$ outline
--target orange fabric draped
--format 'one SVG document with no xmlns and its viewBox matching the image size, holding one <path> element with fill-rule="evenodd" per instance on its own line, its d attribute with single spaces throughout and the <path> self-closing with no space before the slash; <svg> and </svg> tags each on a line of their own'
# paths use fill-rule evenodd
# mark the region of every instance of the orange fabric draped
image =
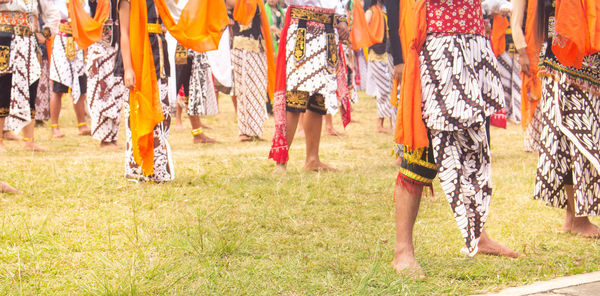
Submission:
<svg viewBox="0 0 600 296">
<path fill-rule="evenodd" d="M 133 156 L 135 160 L 141 167 L 145 175 L 152 175 L 154 162 L 154 140 L 153 131 L 156 125 L 164 120 L 163 110 L 160 101 L 157 79 L 147 25 L 147 7 L 146 0 L 131 0 L 130 23 L 130 38 L 132 62 L 136 80 L 136 86 L 131 92 L 129 101 L 130 107 L 130 124 L 132 135 Z M 165 26 L 180 43 L 187 47 L 200 52 L 217 49 L 221 32 L 228 23 L 224 1 L 190 0 L 183 9 L 179 23 L 175 23 L 163 0 L 155 0 L 156 7 Z"/>
<path fill-rule="evenodd" d="M 534 113 L 540 98 L 541 98 L 541 81 L 538 75 L 539 69 L 538 65 L 539 61 L 539 53 L 542 46 L 543 40 L 539 39 L 536 33 L 538 31 L 536 19 L 537 19 L 537 4 L 538 0 L 528 0 L 526 16 L 527 15 L 525 30 L 525 40 L 527 44 L 526 50 L 530 63 L 531 76 L 528 76 L 521 72 L 522 83 L 521 94 L 521 108 L 522 118 L 521 122 L 523 129 L 527 128 L 533 119 Z"/>
<path fill-rule="evenodd" d="M 367 48 L 372 45 L 371 38 L 366 20 L 364 9 L 360 1 L 354 1 L 354 7 L 352 11 L 352 25 L 350 37 L 350 40 L 353 46 L 353 49 L 356 50 L 363 48 Z"/>
<path fill-rule="evenodd" d="M 421 103 L 422 103 L 420 66 L 419 59 L 419 54 L 427 36 L 426 17 L 426 0 L 420 0 L 416 2 L 413 0 L 401 0 L 400 5 L 400 25 L 399 32 L 402 43 L 405 60 L 404 72 L 402 78 L 400 97 L 400 101 L 396 102 L 398 106 L 396 125 L 394 136 L 394 141 L 405 146 L 410 149 L 414 149 L 427 147 L 429 143 L 427 136 L 427 129 L 422 119 Z M 394 84 L 397 86 L 397 80 Z"/>
<path fill-rule="evenodd" d="M 506 31 L 509 26 L 509 22 L 507 18 L 499 14 L 496 14 L 493 19 L 493 24 L 491 34 L 491 38 L 492 48 L 495 55 L 497 57 L 504 53 L 506 50 Z"/>
<path fill-rule="evenodd" d="M 153 131 L 156 125 L 164 120 L 163 110 L 159 98 L 159 93 L 152 51 L 147 26 L 147 9 L 146 0 L 130 0 L 130 37 L 132 64 L 136 79 L 136 86 L 130 93 L 130 125 L 132 136 L 132 147 L 134 160 L 140 165 L 145 175 L 153 175 L 154 153 L 154 140 Z"/>
<path fill-rule="evenodd" d="M 226 7 L 224 1 L 202 0 L 191 0 L 186 3 L 177 24 L 173 19 L 164 0 L 155 0 L 157 10 L 164 25 L 172 36 L 184 47 L 199 52 L 204 52 L 217 49 L 221 36 L 222 32 L 229 22 Z"/>
<path fill-rule="evenodd" d="M 233 19 L 244 25 L 249 25 L 254 17 L 255 16 L 257 7 L 260 9 L 261 23 L 261 32 L 266 44 L 266 51 L 268 70 L 268 90 L 269 98 L 272 100 L 274 96 L 276 71 L 275 63 L 274 50 L 268 18 L 265 9 L 264 4 L 262 0 L 238 0 L 234 9 L 233 15 Z"/>
<path fill-rule="evenodd" d="M 102 29 L 105 22 L 108 18 L 110 13 L 110 4 L 108 0 L 97 0 L 97 7 L 95 15 L 93 19 L 84 9 L 81 0 L 71 0 L 67 2 L 68 13 L 71 20 L 71 25 L 73 38 L 77 42 L 79 49 L 86 49 L 91 45 L 98 41 L 102 36 Z"/>
<path fill-rule="evenodd" d="M 579 68 L 582 66 L 583 58 L 600 50 L 600 39 L 598 36 L 600 33 L 600 25 L 598 19 L 597 20 L 600 7 L 596 2 L 598 0 L 571 0 L 567 1 L 563 0 L 557 0 L 555 13 L 556 17 L 556 30 L 553 42 L 552 49 L 558 60 L 564 65 Z"/>
<path fill-rule="evenodd" d="M 384 13 L 378 5 L 374 5 L 370 8 L 372 12 L 372 17 L 368 25 L 369 31 L 371 38 L 372 45 L 382 42 L 384 37 L 386 28 L 385 17 Z"/>
</svg>

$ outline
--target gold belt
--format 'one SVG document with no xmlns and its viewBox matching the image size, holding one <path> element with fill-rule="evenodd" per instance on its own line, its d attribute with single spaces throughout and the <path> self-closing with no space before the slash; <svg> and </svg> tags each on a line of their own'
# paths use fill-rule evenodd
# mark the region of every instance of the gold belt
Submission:
<svg viewBox="0 0 600 296">
<path fill-rule="evenodd" d="M 295 7 L 291 7 L 290 14 L 291 18 L 298 19 L 326 24 L 330 24 L 336 26 L 338 22 L 339 18 L 334 14 L 320 12 L 301 8 Z"/>
<path fill-rule="evenodd" d="M 150 23 L 148 24 L 147 25 L 147 29 L 149 33 L 160 34 L 164 33 L 163 32 L 162 25 L 154 23 Z"/>
<path fill-rule="evenodd" d="M 28 37 L 32 35 L 32 31 L 29 27 L 23 26 L 17 26 L 2 24 L 0 24 L 0 32 L 10 33 L 15 35 Z"/>
<path fill-rule="evenodd" d="M 71 34 L 72 36 L 72 30 L 71 26 L 67 23 L 61 23 L 59 26 L 59 31 L 66 34 Z"/>
</svg>

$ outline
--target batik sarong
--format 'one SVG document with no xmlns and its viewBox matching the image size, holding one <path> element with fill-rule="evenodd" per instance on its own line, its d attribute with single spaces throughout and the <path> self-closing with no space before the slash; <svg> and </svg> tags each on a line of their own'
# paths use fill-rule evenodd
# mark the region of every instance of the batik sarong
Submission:
<svg viewBox="0 0 600 296">
<path fill-rule="evenodd" d="M 50 107 L 51 85 L 51 80 L 49 79 L 50 65 L 48 59 L 42 59 L 41 66 L 41 73 L 38 84 L 36 100 L 35 104 L 36 108 L 35 116 L 35 120 L 44 121 L 48 121 L 50 118 Z"/>
<path fill-rule="evenodd" d="M 81 95 L 82 95 L 80 85 L 80 76 L 83 76 L 85 71 L 84 66 L 83 50 L 75 50 L 73 57 L 72 55 L 70 47 L 77 47 L 77 44 L 64 35 L 55 35 L 51 59 L 50 74 L 50 78 L 52 81 L 57 82 L 70 88 L 74 103 L 77 103 Z"/>
<path fill-rule="evenodd" d="M 462 251 L 471 257 L 477 253 L 479 239 L 487 218 L 492 188 L 490 154 L 485 128 L 486 118 L 503 107 L 503 89 L 497 69 L 498 65 L 487 39 L 483 36 L 466 34 L 437 37 L 429 35 L 420 54 L 423 120 L 430 132 L 434 156 L 441 184 L 465 242 L 466 248 Z"/>
<path fill-rule="evenodd" d="M 357 69 L 355 55 L 352 46 L 349 42 L 343 42 L 343 52 L 345 53 L 347 73 L 348 77 L 348 90 L 350 98 L 350 104 L 354 104 L 358 103 L 358 94 L 356 84 L 356 71 Z"/>
<path fill-rule="evenodd" d="M 540 104 L 538 104 L 535 109 L 534 114 L 530 123 L 525 131 L 524 138 L 524 151 L 529 152 L 539 152 L 541 131 L 542 128 L 541 123 L 542 118 L 542 114 L 540 110 Z"/>
<path fill-rule="evenodd" d="M 19 35 L 14 35 L 10 45 L 10 51 L 9 66 L 3 73 L 12 73 L 12 85 L 10 93 L 10 107 L 9 116 L 6 120 L 4 130 L 18 131 L 30 123 L 35 114 L 31 113 L 35 110 L 35 93 L 29 90 L 39 80 L 41 70 L 37 50 L 37 41 L 33 35 L 28 37 Z"/>
<path fill-rule="evenodd" d="M 237 97 L 237 109 L 239 134 L 249 136 L 259 136 L 263 135 L 264 123 L 267 117 L 266 105 L 267 95 L 267 63 L 264 51 L 259 52 L 236 48 L 231 51 L 234 74 L 234 92 Z"/>
<path fill-rule="evenodd" d="M 126 136 L 127 140 L 126 149 L 125 177 L 128 179 L 155 182 L 157 183 L 170 181 L 174 179 L 174 169 L 171 150 L 168 139 L 171 117 L 168 94 L 168 86 L 167 79 L 163 79 L 159 81 L 160 99 L 165 119 L 154 128 L 154 162 L 153 175 L 149 176 L 144 175 L 140 166 L 135 161 L 133 156 L 131 132 L 129 121 L 127 119 L 126 132 Z M 128 103 L 124 103 L 125 115 L 129 119 L 130 108 Z M 126 97 L 129 98 L 129 92 L 126 92 Z"/>
<path fill-rule="evenodd" d="M 600 94 L 579 87 L 574 84 L 568 82 L 567 74 L 561 73 L 553 77 L 542 77 L 542 98 L 539 105 L 541 117 L 541 132 L 539 156 L 534 195 L 535 199 L 543 200 L 549 206 L 563 208 L 567 207 L 567 196 L 564 185 L 573 185 L 574 193 L 574 211 L 576 216 L 600 215 L 600 144 Z M 600 65 L 600 55 L 596 55 L 595 66 L 597 70 Z"/>
<path fill-rule="evenodd" d="M 126 91 L 122 78 L 114 76 L 115 64 L 118 52 L 117 49 L 101 42 L 97 42 L 88 48 L 86 63 L 87 86 L 88 92 L 87 102 L 90 111 L 92 136 L 95 139 L 105 143 L 117 141 L 119 129 L 121 112 L 124 100 L 124 94 Z"/>
<path fill-rule="evenodd" d="M 204 53 L 200 53 L 189 50 L 188 54 L 192 56 L 192 63 L 189 87 L 189 94 L 187 110 L 189 116 L 205 116 L 218 114 L 218 104 L 213 81 L 211 69 L 208 63 L 207 55 Z"/>
<path fill-rule="evenodd" d="M 366 91 L 367 95 L 375 97 L 378 111 L 378 118 L 390 118 L 394 116 L 394 107 L 390 102 L 393 74 L 393 64 L 391 61 L 391 56 L 387 54 L 378 55 L 372 52 L 370 52 L 367 73 Z"/>
<path fill-rule="evenodd" d="M 503 85 L 505 101 L 505 109 L 507 118 L 519 123 L 521 119 L 521 85 L 520 68 L 516 59 L 512 58 L 508 52 L 505 52 L 497 58 L 499 66 L 498 70 L 501 76 L 501 80 Z"/>
</svg>

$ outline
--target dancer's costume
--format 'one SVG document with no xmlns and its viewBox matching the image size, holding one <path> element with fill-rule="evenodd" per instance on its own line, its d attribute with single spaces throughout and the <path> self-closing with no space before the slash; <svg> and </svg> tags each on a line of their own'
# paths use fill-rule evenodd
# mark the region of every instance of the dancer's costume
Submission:
<svg viewBox="0 0 600 296">
<path fill-rule="evenodd" d="M 484 30 L 481 5 L 477 1 L 459 0 L 421 0 L 415 4 L 412 0 L 386 1 L 389 14 L 390 32 L 397 32 L 402 17 L 402 41 L 405 63 L 395 136 L 396 143 L 400 144 L 402 163 L 398 178 L 399 184 L 409 190 L 421 190 L 423 186 L 430 186 L 434 177 L 438 175 L 465 242 L 464 253 L 472 257 L 477 253 L 480 236 L 487 218 L 492 190 L 490 153 L 485 126 L 486 118 L 503 107 L 503 89 L 497 69 L 498 64 Z M 399 1 L 402 9 L 401 18 L 399 12 Z"/>
<path fill-rule="evenodd" d="M 28 124 L 35 118 L 35 106 L 38 80 L 40 77 L 41 69 L 38 55 L 39 51 L 38 44 L 34 33 L 39 31 L 38 17 L 40 13 L 48 14 L 48 19 L 56 19 L 58 13 L 51 4 L 45 1 L 32 1 L 14 0 L 9 3 L 0 4 L 0 117 L 6 117 L 5 130 L 11 130 L 16 131 L 20 130 Z M 52 29 L 48 26 L 44 30 L 46 36 L 50 38 Z M 50 21 L 47 25 L 51 25 Z"/>
<path fill-rule="evenodd" d="M 600 128 L 600 54 L 597 53 L 600 48 L 600 20 L 590 17 L 600 12 L 600 5 L 594 1 L 583 1 L 583 5 L 577 1 L 540 1 L 539 5 L 544 5 L 548 38 L 544 43 L 541 53 L 540 74 L 542 81 L 542 96 L 540 104 L 541 122 L 541 130 L 540 147 L 534 197 L 544 201 L 550 206 L 565 208 L 567 204 L 567 196 L 564 185 L 573 185 L 574 193 L 574 211 L 576 216 L 600 215 Z M 585 40 L 591 43 L 588 50 Z"/>
</svg>

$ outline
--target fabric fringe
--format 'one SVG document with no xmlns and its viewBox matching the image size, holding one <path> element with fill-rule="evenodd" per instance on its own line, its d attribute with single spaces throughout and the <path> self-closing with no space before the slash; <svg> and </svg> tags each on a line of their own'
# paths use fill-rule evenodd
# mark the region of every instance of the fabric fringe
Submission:
<svg viewBox="0 0 600 296">
<path fill-rule="evenodd" d="M 413 195 L 417 194 L 420 195 L 423 193 L 423 188 L 425 187 L 429 189 L 430 189 L 431 196 L 434 196 L 434 192 L 433 187 L 431 183 L 426 183 L 415 180 L 406 176 L 399 172 L 397 177 L 396 184 L 400 186 L 408 192 Z"/>
</svg>

